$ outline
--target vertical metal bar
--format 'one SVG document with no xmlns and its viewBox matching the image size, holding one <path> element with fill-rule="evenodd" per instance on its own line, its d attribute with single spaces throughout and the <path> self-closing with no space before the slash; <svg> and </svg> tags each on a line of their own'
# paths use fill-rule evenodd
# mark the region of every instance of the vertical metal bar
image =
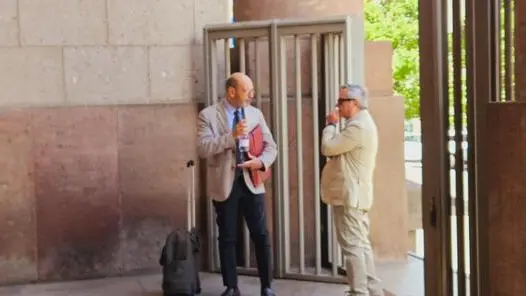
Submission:
<svg viewBox="0 0 526 296">
<path fill-rule="evenodd" d="M 333 39 L 333 43 L 332 60 L 331 66 L 333 71 L 333 77 L 332 75 L 333 80 L 331 85 L 334 92 L 333 98 L 332 96 L 331 98 L 331 102 L 332 100 L 334 108 L 335 106 L 336 92 L 339 88 L 339 78 L 340 70 L 339 49 L 340 49 L 339 42 L 339 36 L 335 34 L 332 35 Z"/>
<path fill-rule="evenodd" d="M 329 262 L 331 262 L 331 265 L 334 265 L 333 257 L 333 230 L 334 226 L 333 221 L 333 210 L 331 205 L 327 205 L 327 240 L 328 248 L 327 246 Z"/>
<path fill-rule="evenodd" d="M 329 44 L 330 50 L 330 67 L 332 71 L 331 80 L 330 84 L 333 94 L 330 99 L 332 109 L 334 109 L 336 104 L 335 99 L 336 95 L 336 91 L 339 87 L 338 83 L 339 69 L 339 42 L 337 34 L 331 34 L 331 40 Z M 340 250 L 339 245 L 337 241 L 336 230 L 334 225 L 331 230 L 331 243 L 332 249 L 331 254 L 332 276 L 337 276 Z M 331 217 L 334 218 L 333 206 L 331 208 Z"/>
<path fill-rule="evenodd" d="M 336 106 L 336 101 L 337 91 L 339 88 L 341 83 L 339 82 L 343 79 L 342 74 L 343 74 L 342 67 L 341 58 L 342 52 L 340 51 L 341 47 L 341 35 L 337 34 L 333 34 L 334 42 L 333 64 L 334 74 L 334 78 L 333 85 L 334 95 L 332 101 L 334 102 L 334 106 Z M 333 267 L 332 265 L 333 276 L 337 276 L 338 268 L 342 262 L 342 251 L 340 246 L 337 240 L 336 230 L 334 227 L 333 242 Z M 343 124 L 344 120 L 341 116 L 338 125 L 339 130 L 343 129 Z"/>
<path fill-rule="evenodd" d="M 424 240 L 426 258 L 424 262 L 425 278 L 425 295 L 433 296 L 452 295 L 450 287 L 451 283 L 448 277 L 450 273 L 450 260 L 446 254 L 451 246 L 448 242 L 449 233 L 445 224 L 450 218 L 450 213 L 445 204 L 445 199 L 449 198 L 449 187 L 444 184 L 449 178 L 449 167 L 446 161 L 447 144 L 444 140 L 446 133 L 443 123 L 447 120 L 447 109 L 444 110 L 444 99 L 447 99 L 447 48 L 444 49 L 444 43 L 447 47 L 446 37 L 447 23 L 443 17 L 445 1 L 441 0 L 419 0 L 419 21 L 420 77 L 421 117 L 423 148 L 423 159 L 422 210 L 424 221 L 423 226 L 425 235 Z"/>
<path fill-rule="evenodd" d="M 463 125 L 462 119 L 463 115 L 462 105 L 463 101 L 462 64 L 462 36 L 461 3 L 458 1 L 452 1 L 453 41 L 452 39 L 453 76 L 454 123 L 455 139 L 455 167 L 455 206 L 457 254 L 457 286 L 458 296 L 462 296 L 466 295 L 466 273 L 465 266 L 466 262 L 464 241 L 465 237 L 464 212 L 464 163 L 462 147 L 463 141 L 462 129 Z"/>
<path fill-rule="evenodd" d="M 187 190 L 188 190 L 187 195 L 187 231 L 191 231 L 193 225 L 195 212 L 192 209 L 194 196 L 193 195 L 194 188 L 189 186 Z M 193 186 L 194 178 L 193 173 L 192 175 L 188 175 L 188 184 L 192 184 Z M 186 167 L 187 171 L 193 169 L 193 167 Z"/>
<path fill-rule="evenodd" d="M 325 96 L 324 100 L 325 106 L 325 110 L 328 112 L 332 111 L 331 102 L 332 95 L 333 91 L 331 82 L 332 72 L 330 67 L 331 63 L 332 41 L 332 34 L 325 34 L 323 39 L 324 53 L 324 64 Z M 326 220 L 327 236 L 327 248 L 329 261 L 331 261 L 332 255 L 332 230 L 333 226 L 332 215 L 332 207 L 329 205 L 326 206 L 327 214 Z"/>
<path fill-rule="evenodd" d="M 204 67 L 205 82 L 206 88 L 205 90 L 206 94 L 206 102 L 204 102 L 208 105 L 211 105 L 212 103 L 211 82 L 212 84 L 211 73 L 212 72 L 211 65 L 211 53 L 210 42 L 207 29 L 205 27 L 203 30 L 203 45 Z"/>
<path fill-rule="evenodd" d="M 245 222 L 243 227 L 244 231 L 244 237 L 243 235 L 244 242 L 243 246 L 244 250 L 244 256 L 245 264 L 245 268 L 250 268 L 251 264 L 251 260 L 250 243 L 250 237 L 247 225 Z"/>
<path fill-rule="evenodd" d="M 449 54 L 448 33 L 447 29 L 449 21 L 448 8 L 448 1 L 442 1 L 440 9 L 440 19 L 442 27 L 441 34 L 441 38 L 442 42 L 440 42 L 443 67 L 441 87 L 445 90 L 438 102 L 440 105 L 438 121 L 440 128 L 439 136 L 440 138 L 440 175 L 441 180 L 440 189 L 442 192 L 440 199 L 443 227 L 442 235 L 446 266 L 447 266 L 445 283 L 446 287 L 447 295 L 454 295 L 453 289 L 452 248 L 452 225 L 451 221 L 452 213 L 451 182 L 450 168 L 451 168 L 449 148 L 449 112 L 450 108 L 449 87 L 449 63 L 448 58 Z"/>
<path fill-rule="evenodd" d="M 339 35 L 338 34 L 339 44 L 339 59 L 338 63 L 339 75 L 338 87 L 344 84 L 346 84 L 346 72 L 345 74 L 346 69 L 345 65 L 346 61 L 345 46 L 345 37 L 343 34 Z"/>
<path fill-rule="evenodd" d="M 347 84 L 349 75 L 349 67 L 348 63 L 349 53 L 349 43 L 352 36 L 347 36 L 348 29 L 350 21 L 349 16 L 347 19 L 345 28 L 341 35 L 339 35 L 339 40 L 340 45 L 339 52 L 339 62 L 338 68 L 340 69 L 339 78 L 340 78 L 339 82 L 339 86 Z M 342 269 L 346 269 L 345 263 L 345 257 L 342 250 L 340 245 L 339 247 L 340 251 L 338 253 L 340 257 L 339 263 Z M 343 127 L 343 119 L 342 117 L 340 123 Z M 360 38 L 360 36 L 357 37 Z"/>
<path fill-rule="evenodd" d="M 330 86 L 330 71 L 329 64 L 330 66 L 329 51 L 330 51 L 329 47 L 330 39 L 331 39 L 330 34 L 325 34 L 323 39 L 324 53 L 324 75 L 325 94 L 325 100 L 324 98 L 325 106 L 325 110 L 330 111 L 331 107 L 329 103 L 332 93 L 331 92 L 332 88 Z"/>
<path fill-rule="evenodd" d="M 191 214 L 191 226 L 192 228 L 196 227 L 196 178 L 195 169 L 196 171 L 195 165 L 192 165 L 191 170 L 192 170 L 191 181 L 191 200 L 190 204 L 191 208 L 190 210 Z"/>
<path fill-rule="evenodd" d="M 319 101 L 318 94 L 319 90 L 318 85 L 318 44 L 316 35 L 312 34 L 311 37 L 311 69 L 312 103 L 313 125 L 313 143 L 314 151 L 313 149 L 314 161 L 314 180 L 313 184 L 314 194 L 315 228 L 315 271 L 316 275 L 321 275 L 321 235 L 320 202 L 320 161 L 319 157 L 320 153 L 319 127 L 318 120 L 318 105 Z"/>
<path fill-rule="evenodd" d="M 343 57 L 344 59 L 343 48 L 343 35 L 335 34 L 334 37 L 334 68 L 335 74 L 334 89 L 337 90 L 343 83 L 345 78 L 344 76 Z M 343 124 L 345 120 L 343 117 L 340 117 L 340 122 L 338 122 L 338 127 L 343 130 Z M 338 251 L 338 255 L 339 257 L 341 252 Z M 340 250 L 339 244 L 337 249 Z"/>
<path fill-rule="evenodd" d="M 217 48 L 217 40 L 212 40 L 211 43 L 211 79 L 212 83 L 210 87 L 211 87 L 212 97 L 212 103 L 215 104 L 218 99 L 218 85 Z M 215 269 L 216 269 L 220 266 L 219 249 L 218 239 L 219 235 L 218 227 L 216 223 L 214 223 L 214 244 L 211 244 L 216 247 L 214 247 Z M 212 203 L 210 200 L 210 207 L 213 213 L 215 213 Z M 212 220 L 215 221 L 215 219 Z"/>
<path fill-rule="evenodd" d="M 244 266 L 245 268 L 249 268 L 251 264 L 250 261 L 251 261 L 250 250 L 250 236 L 248 228 L 246 223 L 244 220 L 243 225 L 243 249 L 245 262 Z M 240 72 L 245 73 L 246 73 L 246 44 L 245 39 L 240 38 L 239 41 L 239 58 Z"/>
<path fill-rule="evenodd" d="M 283 246 L 284 234 L 283 219 L 284 215 L 283 210 L 283 177 L 284 173 L 282 160 L 285 156 L 281 150 L 279 151 L 276 165 L 277 169 L 272 176 L 273 210 L 274 248 L 275 252 L 274 256 L 274 270 L 276 277 L 281 278 L 285 272 L 284 268 L 286 255 Z M 277 144 L 281 147 L 282 131 L 281 127 L 280 94 L 280 88 L 281 74 L 280 61 L 281 47 L 277 25 L 274 20 L 270 26 L 268 43 L 269 49 L 269 67 L 270 79 L 271 99 L 272 116 L 271 121 L 271 126 L 274 136 L 279 140 Z M 284 175 L 288 175 L 287 171 Z"/>
<path fill-rule="evenodd" d="M 301 68 L 301 55 L 300 36 L 294 36 L 295 52 L 295 79 L 296 85 L 295 89 L 296 97 L 296 130 L 297 154 L 296 152 L 297 160 L 297 181 L 298 215 L 299 249 L 299 268 L 300 274 L 305 274 L 305 251 L 304 222 L 304 208 L 303 203 L 304 199 L 303 184 L 303 134 L 302 119 L 303 115 L 302 108 L 302 91 Z"/>
<path fill-rule="evenodd" d="M 211 40 L 210 46 L 211 45 L 210 51 L 211 55 L 211 85 L 210 85 L 212 96 L 211 104 L 215 104 L 217 102 L 218 98 L 218 92 L 217 88 L 218 82 L 217 84 L 218 79 L 217 60 L 217 40 Z"/>
<path fill-rule="evenodd" d="M 250 240 L 250 236 L 248 228 L 246 222 L 244 222 L 243 231 L 243 237 L 244 241 L 243 246 L 244 250 L 245 268 L 249 268 L 251 264 Z M 239 39 L 239 56 L 240 72 L 245 73 L 246 73 L 246 43 L 244 39 Z"/>
<path fill-rule="evenodd" d="M 492 27 L 491 35 L 495 37 L 498 41 L 493 44 L 493 53 L 494 59 L 492 65 L 494 67 L 492 71 L 495 75 L 492 82 L 492 86 L 494 87 L 494 90 L 499 90 L 496 92 L 497 96 L 493 99 L 496 101 L 500 101 L 504 100 L 503 94 L 500 91 L 503 78 L 502 67 L 501 45 L 500 41 L 501 31 L 501 23 L 500 6 L 501 0 L 491 0 L 492 4 L 491 15 L 491 29 Z"/>
<path fill-rule="evenodd" d="M 227 77 L 228 78 L 231 74 L 231 57 L 230 42 L 230 38 L 226 38 L 224 41 L 224 47 L 225 65 L 225 77 Z"/>
<path fill-rule="evenodd" d="M 212 57 L 209 38 L 207 29 L 205 27 L 203 30 L 203 44 L 204 66 L 204 70 L 206 90 L 206 104 L 211 105 L 213 101 L 212 98 L 212 87 L 211 89 L 212 82 L 211 75 L 212 77 L 211 57 Z M 207 236 L 209 244 L 207 258 L 209 271 L 215 271 L 215 263 L 214 259 L 215 251 L 215 242 L 214 227 L 215 223 L 214 216 L 214 210 L 211 202 L 207 202 Z"/>
<path fill-rule="evenodd" d="M 513 71 L 512 60 L 512 41 L 513 31 L 511 15 L 512 15 L 512 8 L 511 0 L 503 0 L 504 10 L 504 60 L 504 84 L 505 88 L 504 92 L 505 100 L 510 101 L 514 100 L 512 93 L 512 75 Z"/>
<path fill-rule="evenodd" d="M 283 174 L 282 192 L 283 196 L 283 206 L 284 246 L 285 250 L 284 263 L 285 264 L 284 269 L 287 274 L 290 268 L 290 258 L 291 254 L 290 249 L 290 211 L 289 207 L 290 203 L 289 176 L 288 153 L 288 104 L 287 81 L 287 54 L 286 41 L 285 37 L 281 37 L 280 42 L 280 48 L 281 52 L 280 59 L 280 79 L 281 93 L 279 98 L 280 104 L 280 119 L 282 131 L 280 142 L 280 155 L 285 156 L 281 158 Z"/>
<path fill-rule="evenodd" d="M 255 60 L 255 71 L 254 71 L 256 98 L 256 107 L 259 109 L 263 108 L 262 107 L 261 86 L 261 75 L 260 70 L 261 66 L 259 44 L 259 39 L 255 38 L 257 39 L 254 42 L 254 46 L 255 50 L 254 54 Z"/>
<path fill-rule="evenodd" d="M 486 137 L 486 112 L 487 104 L 495 95 L 492 85 L 492 50 L 495 40 L 491 33 L 491 4 L 489 0 L 467 0 L 467 32 L 468 50 L 471 54 L 468 58 L 467 76 L 469 88 L 468 105 L 469 152 L 468 160 L 470 191 L 469 205 L 470 213 L 470 232 L 471 266 L 470 271 L 471 295 L 481 295 L 491 290 L 491 283 L 489 279 L 489 258 L 488 247 L 489 243 L 488 228 L 488 202 L 485 171 L 488 171 L 484 160 Z"/>
<path fill-rule="evenodd" d="M 475 126 L 474 122 L 475 102 L 475 77 L 476 73 L 475 62 L 475 12 L 474 13 L 475 5 L 474 0 L 466 0 L 466 18 L 465 23 L 466 45 L 466 106 L 468 142 L 468 157 L 467 161 L 468 179 L 468 214 L 470 231 L 468 235 L 470 239 L 470 296 L 481 296 L 479 288 L 479 274 L 478 269 L 479 265 L 478 246 L 478 201 L 476 189 L 475 149 L 471 148 L 475 146 Z"/>
<path fill-rule="evenodd" d="M 327 87 L 326 93 L 327 95 L 325 99 L 326 107 L 326 111 L 331 112 L 334 108 L 334 72 L 333 68 L 334 62 L 334 34 L 330 33 L 325 36 L 325 70 L 326 83 Z M 328 254 L 329 260 L 334 267 L 335 263 L 334 259 L 335 257 L 333 245 L 334 245 L 334 235 L 333 227 L 334 229 L 333 218 L 333 210 L 331 205 L 327 205 L 327 232 Z"/>
<path fill-rule="evenodd" d="M 491 45 L 492 51 L 491 76 L 492 74 L 491 83 L 492 89 L 491 93 L 493 93 L 492 101 L 502 101 L 502 93 L 500 92 L 501 86 L 501 65 L 502 61 L 501 56 L 501 47 L 500 38 L 499 38 L 501 34 L 500 29 L 500 0 L 490 0 L 490 11 L 489 9 L 490 17 L 490 35 L 492 40 Z"/>
<path fill-rule="evenodd" d="M 327 54 L 328 68 L 327 66 L 328 72 L 328 84 L 329 92 L 328 90 L 329 97 L 327 98 L 326 99 L 328 103 L 328 108 L 327 110 L 331 111 L 334 109 L 335 105 L 335 94 L 334 83 L 335 79 L 334 60 L 334 34 L 330 33 L 327 37 L 328 41 L 328 49 Z"/>
<path fill-rule="evenodd" d="M 244 39 L 239 39 L 239 56 L 240 68 L 240 72 L 245 73 L 246 73 L 246 43 Z"/>
<path fill-rule="evenodd" d="M 339 263 L 338 261 L 340 253 L 339 246 L 338 241 L 337 243 L 336 227 L 332 227 L 332 232 L 331 236 L 332 242 L 331 241 L 332 250 L 331 255 L 332 265 L 331 263 L 332 271 L 332 276 L 335 277 L 338 275 L 338 271 Z M 334 216 L 333 207 L 331 207 L 331 212 L 332 212 L 331 216 Z"/>
</svg>

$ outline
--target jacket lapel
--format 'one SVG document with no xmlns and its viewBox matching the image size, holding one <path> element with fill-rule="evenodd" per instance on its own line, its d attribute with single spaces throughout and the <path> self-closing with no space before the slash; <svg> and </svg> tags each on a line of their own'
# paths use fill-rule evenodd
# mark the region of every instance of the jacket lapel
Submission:
<svg viewBox="0 0 526 296">
<path fill-rule="evenodd" d="M 219 134 L 222 135 L 229 132 L 231 128 L 229 125 L 227 118 L 226 109 L 223 100 L 222 100 L 218 103 L 217 110 L 217 120 L 218 124 Z"/>
</svg>

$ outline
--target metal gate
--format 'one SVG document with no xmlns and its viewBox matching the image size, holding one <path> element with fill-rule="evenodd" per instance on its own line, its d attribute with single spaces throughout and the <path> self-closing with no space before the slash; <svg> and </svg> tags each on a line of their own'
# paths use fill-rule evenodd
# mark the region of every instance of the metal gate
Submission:
<svg viewBox="0 0 526 296">
<path fill-rule="evenodd" d="M 515 100 L 514 85 L 514 34 L 517 29 L 515 9 L 518 1 L 503 1 L 497 0 L 473 1 L 420 0 L 420 53 L 421 107 L 423 142 L 423 214 L 426 239 L 425 281 L 426 295 L 474 296 L 496 294 L 489 277 L 489 199 L 487 185 L 491 180 L 486 180 L 486 172 L 492 169 L 487 166 L 485 145 L 489 142 L 487 111 L 490 107 L 489 102 L 503 102 Z M 454 155 L 453 160 L 448 159 L 451 149 Z M 452 34 L 448 39 L 449 28 Z M 464 160 L 468 163 L 464 169 Z"/>
<path fill-rule="evenodd" d="M 273 167 L 273 178 L 267 186 L 266 203 L 272 203 L 270 218 L 273 242 L 275 277 L 317 281 L 336 282 L 344 281 L 337 272 L 341 267 L 342 257 L 332 229 L 331 210 L 320 203 L 320 170 L 324 161 L 319 152 L 319 135 L 327 111 L 335 107 L 338 89 L 341 84 L 349 82 L 362 84 L 364 79 L 364 37 L 363 20 L 359 15 L 322 19 L 293 21 L 289 20 L 277 20 L 246 22 L 221 25 L 209 25 L 204 28 L 204 50 L 207 104 L 213 104 L 224 96 L 224 79 L 235 71 L 247 73 L 253 79 L 256 91 L 254 104 L 263 110 L 278 145 L 278 158 Z M 214 211 L 211 201 L 207 205 L 208 217 L 208 269 L 215 272 L 219 270 L 219 255 Z M 244 225 L 243 253 L 244 263 L 239 269 L 240 274 L 256 274 L 247 227 Z"/>
</svg>

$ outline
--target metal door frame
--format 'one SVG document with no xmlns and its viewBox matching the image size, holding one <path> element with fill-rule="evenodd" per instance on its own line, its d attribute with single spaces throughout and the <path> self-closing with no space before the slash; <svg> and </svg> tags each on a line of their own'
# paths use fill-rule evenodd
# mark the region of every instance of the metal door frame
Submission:
<svg viewBox="0 0 526 296">
<path fill-rule="evenodd" d="M 447 95 L 448 82 L 447 77 L 447 47 L 444 48 L 444 38 L 447 27 L 443 12 L 444 6 L 442 1 L 421 0 L 419 6 L 420 61 L 421 109 L 421 119 L 423 156 L 422 163 L 422 213 L 425 242 L 424 247 L 425 252 L 424 269 L 425 295 L 432 296 L 448 295 L 443 284 L 447 275 L 447 242 L 449 235 L 446 231 L 447 211 L 445 200 L 449 196 L 445 191 L 449 183 L 447 178 L 449 166 L 448 159 L 444 156 L 447 149 L 445 137 L 444 125 L 447 120 L 447 109 L 444 111 L 444 99 Z"/>
<path fill-rule="evenodd" d="M 288 196 L 290 195 L 288 178 L 289 166 L 287 157 L 288 153 L 287 86 L 286 60 L 287 55 L 284 37 L 294 36 L 296 52 L 299 52 L 299 36 L 310 36 L 312 45 L 316 45 L 320 35 L 327 36 L 323 52 L 326 61 L 330 60 L 335 66 L 332 72 L 330 67 L 326 67 L 325 71 L 330 74 L 325 79 L 326 91 L 325 98 L 336 98 L 338 87 L 345 82 L 364 84 L 364 35 L 363 18 L 359 16 L 345 16 L 329 18 L 302 20 L 278 20 L 243 22 L 217 25 L 206 25 L 203 32 L 207 105 L 214 104 L 219 98 L 218 85 L 217 40 L 240 39 L 240 64 L 241 72 L 245 71 L 246 61 L 244 61 L 245 42 L 260 38 L 269 40 L 270 97 L 279 99 L 271 100 L 271 111 L 270 126 L 278 145 L 278 158 L 274 167 L 273 176 L 274 218 L 274 270 L 276 278 L 285 278 L 326 282 L 345 282 L 337 273 L 337 265 L 333 264 L 332 273 L 328 276 L 322 273 L 320 253 L 320 235 L 319 226 L 320 216 L 319 209 L 315 214 L 317 229 L 316 264 L 314 273 L 308 273 L 300 259 L 299 272 L 290 271 L 290 244 L 288 234 Z M 212 204 L 208 201 L 207 212 L 207 227 L 209 248 L 208 257 L 208 267 L 210 271 L 217 271 L 219 264 L 215 222 Z M 320 101 L 317 72 L 318 46 L 312 46 L 312 102 Z M 301 83 L 296 82 L 296 91 L 297 113 L 301 105 Z M 319 183 L 314 179 L 315 201 L 319 208 Z M 333 263 L 336 258 L 337 248 L 336 241 L 333 235 L 332 242 Z M 241 274 L 252 274 L 256 272 L 248 266 L 239 270 Z M 319 170 L 316 165 L 316 158 L 320 151 L 315 149 L 315 178 L 319 179 Z M 296 73 L 301 70 L 300 57 L 296 57 L 295 65 Z M 335 99 L 327 99 L 326 108 L 334 108 Z M 316 148 L 319 144 L 318 131 L 314 130 L 314 144 Z M 230 53 L 225 42 L 225 60 L 230 60 Z M 226 76 L 230 73 L 230 65 L 226 62 L 225 71 Z M 313 104 L 313 114 L 318 114 L 318 104 Z M 261 98 L 259 92 L 255 102 L 261 107 Z M 257 89 L 260 77 L 255 77 Z M 301 126 L 301 119 L 295 123 Z M 297 181 L 301 186 L 302 178 Z M 245 249 L 245 254 L 250 251 Z"/>
</svg>

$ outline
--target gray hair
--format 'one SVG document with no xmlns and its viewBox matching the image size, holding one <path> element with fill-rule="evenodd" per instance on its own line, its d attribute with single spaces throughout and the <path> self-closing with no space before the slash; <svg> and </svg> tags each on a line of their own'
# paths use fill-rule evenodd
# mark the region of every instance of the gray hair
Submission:
<svg viewBox="0 0 526 296">
<path fill-rule="evenodd" d="M 357 100 L 359 104 L 358 104 L 360 109 L 368 109 L 368 98 L 367 94 L 366 89 L 359 85 L 355 84 L 346 84 L 341 87 L 341 89 L 347 89 L 347 99 L 355 99 Z"/>
</svg>

